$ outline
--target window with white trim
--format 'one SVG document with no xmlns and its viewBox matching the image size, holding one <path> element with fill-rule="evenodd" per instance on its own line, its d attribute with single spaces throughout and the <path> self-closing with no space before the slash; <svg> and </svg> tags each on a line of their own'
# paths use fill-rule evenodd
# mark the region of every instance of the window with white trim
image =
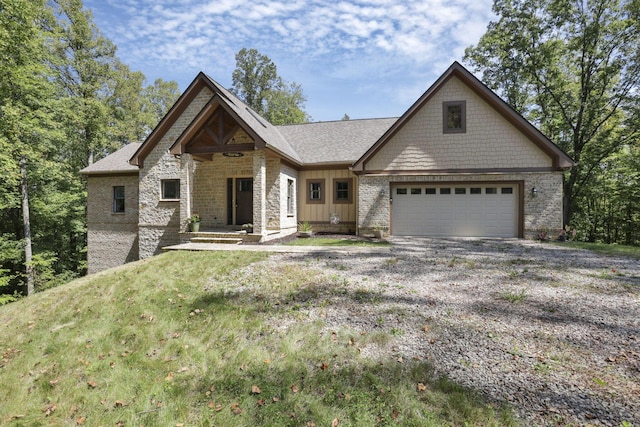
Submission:
<svg viewBox="0 0 640 427">
<path fill-rule="evenodd" d="M 292 179 L 288 179 L 287 182 L 287 215 L 291 216 L 294 215 L 294 182 Z"/>
</svg>

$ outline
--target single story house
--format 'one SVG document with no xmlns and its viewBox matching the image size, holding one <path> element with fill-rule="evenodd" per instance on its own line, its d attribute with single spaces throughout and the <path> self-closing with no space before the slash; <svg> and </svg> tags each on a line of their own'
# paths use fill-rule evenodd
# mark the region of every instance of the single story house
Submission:
<svg viewBox="0 0 640 427">
<path fill-rule="evenodd" d="M 239 229 L 244 224 L 253 224 L 251 236 L 260 241 L 297 232 L 297 224 L 308 221 L 315 230 L 363 234 L 382 228 L 389 235 L 450 237 L 455 236 L 524 238 L 534 236 L 539 229 L 559 230 L 562 226 L 563 172 L 575 164 L 572 159 L 456 61 L 400 118 L 352 120 L 273 126 L 206 74 L 199 74 L 143 143 L 133 143 L 80 171 L 88 177 L 88 255 L 89 273 L 157 254 L 163 247 L 188 241 L 196 234 L 187 232 L 187 219 L 197 213 L 201 219 L 201 230 L 217 231 Z"/>
</svg>

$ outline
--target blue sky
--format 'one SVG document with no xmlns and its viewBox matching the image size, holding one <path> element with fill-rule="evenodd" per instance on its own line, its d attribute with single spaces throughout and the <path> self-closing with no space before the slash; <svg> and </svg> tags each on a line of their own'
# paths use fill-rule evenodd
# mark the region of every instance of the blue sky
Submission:
<svg viewBox="0 0 640 427">
<path fill-rule="evenodd" d="M 398 117 L 456 60 L 461 61 L 465 47 L 477 43 L 492 18 L 491 0 L 369 0 L 358 1 L 314 0 L 84 0 L 85 7 L 92 10 L 95 22 L 105 36 L 118 45 L 118 57 L 134 70 L 142 71 L 150 83 L 157 78 L 177 81 L 182 92 L 201 70 L 226 87 L 231 87 L 231 75 L 235 65 L 235 54 L 243 47 L 256 49 L 270 58 L 277 66 L 279 75 L 287 81 L 300 84 L 307 98 L 305 109 L 315 121 L 340 120 L 346 112 L 352 119 Z"/>
</svg>

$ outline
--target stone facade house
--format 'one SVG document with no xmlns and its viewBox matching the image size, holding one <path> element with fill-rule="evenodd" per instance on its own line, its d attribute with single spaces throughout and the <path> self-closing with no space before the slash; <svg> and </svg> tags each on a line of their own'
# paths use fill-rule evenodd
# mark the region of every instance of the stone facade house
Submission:
<svg viewBox="0 0 640 427">
<path fill-rule="evenodd" d="M 299 222 L 309 222 L 316 231 L 367 234 L 378 228 L 391 235 L 529 238 L 540 229 L 559 230 L 562 226 L 562 172 L 575 164 L 566 154 L 458 63 L 454 63 L 400 118 L 354 120 L 273 126 L 207 75 L 200 73 L 144 142 L 130 145 L 80 171 L 88 177 L 88 256 L 90 273 L 140 258 L 152 256 L 168 245 L 206 238 L 207 233 L 237 232 L 243 224 L 252 223 L 253 231 L 246 236 L 260 241 L 295 233 Z M 201 218 L 201 233 L 188 233 L 186 220 L 196 212 Z"/>
</svg>

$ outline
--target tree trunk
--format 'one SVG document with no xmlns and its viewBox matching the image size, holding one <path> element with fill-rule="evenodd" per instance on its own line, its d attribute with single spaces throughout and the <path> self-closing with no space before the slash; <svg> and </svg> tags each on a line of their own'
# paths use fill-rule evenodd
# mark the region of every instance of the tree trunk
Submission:
<svg viewBox="0 0 640 427">
<path fill-rule="evenodd" d="M 20 164 L 22 180 L 21 184 L 22 200 L 23 221 L 25 244 L 25 264 L 27 284 L 27 295 L 32 295 L 34 292 L 34 276 L 32 262 L 32 249 L 30 223 L 28 188 L 27 173 L 27 164 L 25 156 L 23 155 L 20 160 Z"/>
</svg>

